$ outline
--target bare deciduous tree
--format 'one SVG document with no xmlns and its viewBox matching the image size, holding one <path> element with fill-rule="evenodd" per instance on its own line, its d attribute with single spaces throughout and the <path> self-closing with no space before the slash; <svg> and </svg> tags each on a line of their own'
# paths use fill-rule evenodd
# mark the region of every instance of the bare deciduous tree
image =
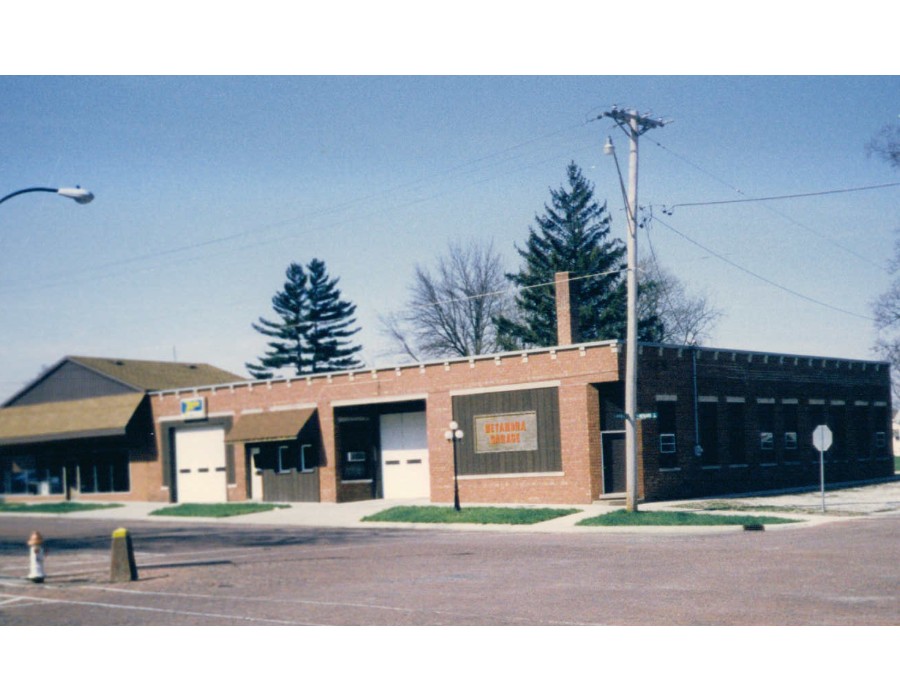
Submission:
<svg viewBox="0 0 900 695">
<path fill-rule="evenodd" d="M 888 266 L 889 270 L 895 277 L 888 289 L 876 298 L 872 305 L 878 336 L 873 351 L 892 365 L 892 387 L 895 401 L 900 401 L 900 331 L 900 278 L 896 277 L 897 272 L 900 268 L 900 236 L 895 240 L 894 255 Z M 866 146 L 870 154 L 876 154 L 889 163 L 892 168 L 900 168 L 900 127 L 888 125 L 884 127 L 874 139 Z"/>
<path fill-rule="evenodd" d="M 867 145 L 866 149 L 869 155 L 875 154 L 889 163 L 892 167 L 896 168 L 900 167 L 900 126 L 892 125 L 885 126 Z"/>
<path fill-rule="evenodd" d="M 690 295 L 682 282 L 672 273 L 659 265 L 654 258 L 647 258 L 641 264 L 641 288 L 638 301 L 638 311 L 641 316 L 659 316 L 662 321 L 662 342 L 698 346 L 708 339 L 716 323 L 722 314 L 704 294 Z"/>
<path fill-rule="evenodd" d="M 418 361 L 427 358 L 476 355 L 497 352 L 498 346 L 493 318 L 504 312 L 509 313 L 508 285 L 499 255 L 494 251 L 492 243 L 450 243 L 447 253 L 437 259 L 435 270 L 416 265 L 414 280 L 409 288 L 409 298 L 403 310 L 380 317 L 384 331 L 399 351 Z"/>
<path fill-rule="evenodd" d="M 888 289 L 874 300 L 872 304 L 876 328 L 878 335 L 873 349 L 881 358 L 891 363 L 892 369 L 892 384 L 895 400 L 900 400 L 900 278 L 895 276 L 900 267 L 900 236 L 895 240 L 894 255 L 888 266 L 890 271 L 895 277 Z"/>
</svg>

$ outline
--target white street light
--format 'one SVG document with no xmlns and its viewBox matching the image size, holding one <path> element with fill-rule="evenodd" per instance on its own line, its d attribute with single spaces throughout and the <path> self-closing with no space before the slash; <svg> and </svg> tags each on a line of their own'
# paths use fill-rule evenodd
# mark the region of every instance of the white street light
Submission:
<svg viewBox="0 0 900 695">
<path fill-rule="evenodd" d="M 25 193 L 38 192 L 42 192 L 55 193 L 64 197 L 71 199 L 80 204 L 85 204 L 89 203 L 94 199 L 94 195 L 89 191 L 76 186 L 75 188 L 61 188 L 35 187 L 19 190 L 0 198 L 0 204 L 14 197 Z"/>
<path fill-rule="evenodd" d="M 89 191 L 77 187 L 75 188 L 61 188 L 56 191 L 59 195 L 69 198 L 80 204 L 85 204 L 89 203 L 94 199 L 94 195 Z"/>
</svg>

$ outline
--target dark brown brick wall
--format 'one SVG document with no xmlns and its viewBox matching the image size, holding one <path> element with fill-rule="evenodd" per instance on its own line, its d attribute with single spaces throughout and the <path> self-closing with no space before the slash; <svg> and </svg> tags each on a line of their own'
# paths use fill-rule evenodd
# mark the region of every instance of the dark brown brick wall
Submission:
<svg viewBox="0 0 900 695">
<path fill-rule="evenodd" d="M 694 455 L 695 434 L 693 350 L 644 346 L 639 362 L 639 410 L 653 412 L 657 405 L 656 395 L 677 396 L 677 451 L 675 463 L 661 463 L 658 444 L 659 424 L 655 419 L 641 422 L 645 498 L 656 499 L 703 496 L 809 486 L 819 482 L 818 452 L 811 445 L 812 430 L 825 419 L 835 433 L 835 449 L 826 453 L 826 482 L 872 479 L 893 474 L 893 460 L 890 445 L 890 387 L 888 366 L 877 363 L 804 357 L 792 357 L 705 349 L 697 352 L 697 394 L 701 413 L 704 407 L 715 407 L 715 451 L 705 450 L 702 459 Z M 770 410 L 774 444 L 771 452 L 760 449 L 760 425 L 767 421 L 766 408 Z M 786 449 L 784 435 L 792 410 L 797 416 L 797 450 Z M 743 398 L 744 420 L 740 429 L 730 420 L 728 399 Z M 733 437 L 743 438 L 745 460 L 733 461 L 729 444 Z M 885 445 L 877 450 L 874 445 L 876 432 L 885 432 Z M 836 416 L 842 408 L 848 415 L 842 420 Z"/>
</svg>

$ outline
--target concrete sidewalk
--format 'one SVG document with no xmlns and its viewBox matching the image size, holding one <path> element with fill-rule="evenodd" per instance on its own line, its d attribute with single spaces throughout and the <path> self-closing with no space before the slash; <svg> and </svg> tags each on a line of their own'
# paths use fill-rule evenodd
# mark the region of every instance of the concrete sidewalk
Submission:
<svg viewBox="0 0 900 695">
<path fill-rule="evenodd" d="M 623 501 L 607 500 L 588 505 L 531 505 L 521 504 L 499 505 L 474 504 L 469 506 L 549 507 L 576 508 L 578 513 L 531 525 L 419 524 L 384 522 L 362 522 L 363 518 L 382 510 L 401 505 L 431 505 L 427 499 L 401 500 L 378 499 L 351 503 L 290 503 L 288 507 L 253 514 L 222 518 L 161 516 L 152 516 L 150 512 L 171 506 L 165 503 L 127 502 L 120 507 L 58 515 L 32 514 L 36 517 L 43 516 L 65 517 L 72 519 L 104 519 L 123 524 L 132 521 L 218 523 L 233 525 L 254 525 L 344 528 L 433 528 L 522 532 L 663 531 L 717 532 L 741 530 L 741 527 L 583 527 L 575 525 L 581 520 L 623 508 Z M 773 495 L 641 503 L 640 509 L 644 511 L 677 510 L 726 504 L 731 510 L 720 513 L 743 513 L 779 515 L 812 523 L 819 523 L 874 514 L 895 514 L 900 512 L 900 476 L 892 480 L 848 487 L 826 489 L 826 514 L 821 513 L 821 496 L 818 490 L 795 491 Z M 797 527 L 793 523 L 780 528 Z"/>
</svg>

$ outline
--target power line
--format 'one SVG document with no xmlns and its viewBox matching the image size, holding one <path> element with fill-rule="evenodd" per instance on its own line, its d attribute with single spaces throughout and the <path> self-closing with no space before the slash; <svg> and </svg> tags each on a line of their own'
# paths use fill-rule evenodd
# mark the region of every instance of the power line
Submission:
<svg viewBox="0 0 900 695">
<path fill-rule="evenodd" d="M 556 284 L 556 280 L 519 287 L 514 287 L 510 286 L 502 290 L 474 295 L 465 295 L 450 299 L 424 303 L 417 303 L 409 305 L 408 308 L 423 308 L 467 301 L 506 294 L 516 291 L 520 291 L 550 286 Z M 596 277 L 626 273 L 627 268 L 622 268 L 617 270 L 600 272 L 574 277 L 567 278 L 569 283 L 576 281 L 588 279 Z"/>
<path fill-rule="evenodd" d="M 747 202 L 765 202 L 775 200 L 837 194 L 890 187 L 900 186 L 900 182 L 853 188 L 837 189 L 826 191 L 778 196 L 774 196 L 755 198 L 749 198 L 745 192 L 660 143 L 648 137 L 648 139 L 671 155 L 744 197 L 732 200 L 677 204 L 668 208 L 663 208 L 664 213 L 671 215 L 675 207 L 697 206 L 731 204 Z M 890 272 L 887 266 L 863 255 L 829 236 L 802 223 L 783 212 L 767 205 L 762 205 L 765 209 L 813 235 L 825 241 L 864 262 L 884 272 Z"/>
<path fill-rule="evenodd" d="M 793 199 L 799 198 L 830 195 L 894 187 L 900 186 L 900 182 L 890 183 L 859 187 L 793 194 L 752 198 L 747 198 L 713 201 L 682 203 L 662 207 L 665 214 L 671 214 L 678 207 L 722 205 L 740 203 Z"/>
<path fill-rule="evenodd" d="M 874 321 L 873 317 L 860 314 L 835 306 L 801 293 L 788 287 L 763 276 L 736 263 L 693 239 L 658 217 L 653 216 L 653 219 L 690 243 L 702 249 L 713 256 L 739 270 L 761 281 L 799 298 L 840 313 L 869 321 Z"/>
<path fill-rule="evenodd" d="M 420 187 L 425 182 L 456 176 L 461 173 L 473 174 L 491 167 L 507 164 L 521 157 L 522 153 L 506 156 L 533 144 L 545 141 L 583 127 L 585 123 L 577 123 L 523 141 L 508 147 L 459 164 L 442 171 L 382 190 L 367 194 L 343 203 L 311 212 L 304 215 L 273 222 L 227 235 L 86 267 L 64 274 L 57 273 L 53 282 L 28 286 L 27 290 L 46 289 L 70 284 L 65 280 L 79 276 L 91 278 L 94 272 L 109 269 L 116 269 L 122 272 L 121 266 L 174 255 L 186 251 L 222 244 L 246 237 L 267 233 L 294 224 L 311 221 L 328 215 L 340 213 L 373 200 L 381 200 L 392 194 Z M 408 207 L 441 197 L 458 189 L 445 189 L 431 195 L 420 196 L 412 200 L 378 209 L 377 213 Z M 475 181 L 469 181 L 462 187 L 468 187 L 485 183 L 495 178 L 512 174 L 552 161 L 552 159 L 543 159 L 536 163 L 528 163 L 507 171 Z M 0 287 L 0 293 L 5 294 L 15 289 Z M 108 277 L 120 274 L 114 271 L 101 277 Z M 293 236 L 297 232 L 291 232 L 280 237 Z M 257 239 L 253 245 L 261 243 Z M 185 260 L 197 260 L 193 257 Z M 489 161 L 500 159 L 494 163 Z"/>
</svg>

